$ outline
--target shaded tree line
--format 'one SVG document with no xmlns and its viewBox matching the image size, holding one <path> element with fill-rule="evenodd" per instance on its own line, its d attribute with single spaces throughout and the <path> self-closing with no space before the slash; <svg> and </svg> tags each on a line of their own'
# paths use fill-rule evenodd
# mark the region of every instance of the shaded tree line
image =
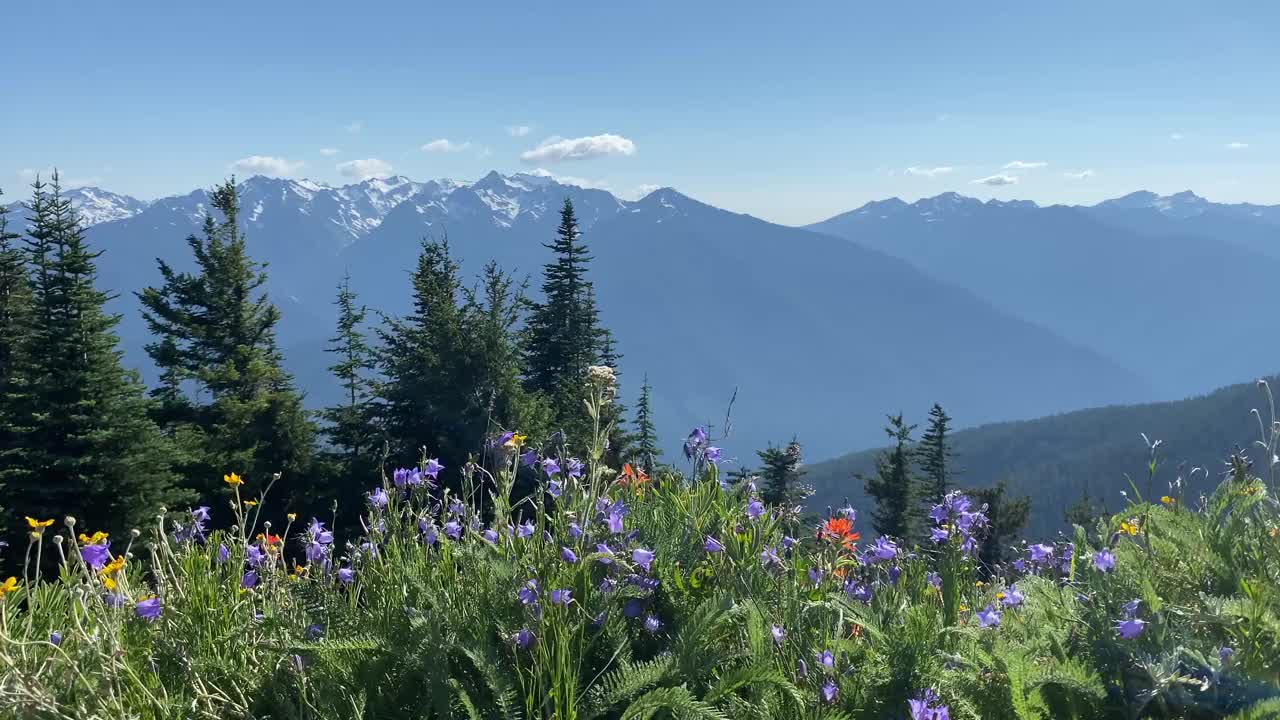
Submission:
<svg viewBox="0 0 1280 720">
<path fill-rule="evenodd" d="M 589 272 L 591 257 L 582 239 L 571 202 L 566 199 L 542 274 L 541 298 L 530 298 L 527 285 L 492 261 L 467 285 L 445 239 L 424 239 L 407 287 L 412 306 L 404 316 L 370 315 L 344 277 L 336 292 L 337 325 L 328 345 L 331 373 L 343 391 L 341 403 L 312 413 L 284 365 L 276 334 L 281 312 L 268 298 L 266 269 L 249 254 L 234 179 L 215 187 L 201 231 L 185 240 L 194 264 L 186 271 L 157 259 L 160 283 L 137 294 L 152 339 L 144 348 L 160 374 L 150 391 L 122 363 L 114 316 L 104 309 L 111 296 L 96 287 L 96 259 L 101 251 L 88 247 L 84 227 L 54 174 L 51 182 L 35 181 L 26 209 L 27 227 L 15 228 L 0 205 L 0 507 L 9 561 L 20 557 L 29 530 L 25 516 L 39 522 L 72 514 L 86 531 L 105 530 L 118 537 L 167 508 L 199 503 L 228 514 L 224 477 L 233 472 L 245 481 L 240 496 L 252 502 L 267 493 L 273 513 L 292 511 L 326 516 L 337 505 L 343 517 L 355 517 L 369 487 L 397 467 L 413 467 L 431 458 L 447 468 L 440 480 L 457 486 L 462 472 L 492 463 L 485 450 L 489 439 L 509 429 L 570 454 L 583 454 L 592 423 L 585 408 L 589 366 L 618 364 L 614 338 L 600 320 Z M 615 467 L 628 460 L 651 470 L 659 454 L 647 379 L 641 391 L 633 443 L 617 399 L 604 413 L 613 425 L 605 460 Z"/>
</svg>

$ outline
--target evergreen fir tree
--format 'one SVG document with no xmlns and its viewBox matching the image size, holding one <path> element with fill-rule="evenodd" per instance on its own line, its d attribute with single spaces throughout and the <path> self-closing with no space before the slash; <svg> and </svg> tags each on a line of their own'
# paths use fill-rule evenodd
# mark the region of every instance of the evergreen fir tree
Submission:
<svg viewBox="0 0 1280 720">
<path fill-rule="evenodd" d="M 424 451 L 443 458 L 446 465 L 455 466 L 472 448 L 459 444 L 465 422 L 462 411 L 467 401 L 462 372 L 465 366 L 463 317 L 457 303 L 460 290 L 457 265 L 451 258 L 447 241 L 425 241 L 411 277 L 413 308 L 410 314 L 402 318 L 387 318 L 377 332 L 381 343 L 376 353 L 378 369 L 383 379 L 378 389 L 378 416 L 390 446 L 392 461 L 402 466 L 411 466 L 417 463 Z"/>
<path fill-rule="evenodd" d="M 803 474 L 801 467 L 802 454 L 800 444 L 794 439 L 783 448 L 772 447 L 756 452 L 762 463 L 760 474 L 763 484 L 761 499 L 771 505 L 789 507 L 799 503 L 802 494 L 800 485 Z"/>
<path fill-rule="evenodd" d="M 955 470 L 949 440 L 951 419 L 939 404 L 935 403 L 929 413 L 929 422 L 914 451 L 914 455 L 919 469 L 921 485 L 921 501 L 927 507 L 940 503 L 947 493 L 954 485 Z"/>
<path fill-rule="evenodd" d="M 978 557 L 984 569 L 984 574 L 988 574 L 998 565 L 1008 559 L 1010 546 L 1024 528 L 1029 515 L 1031 500 L 1029 496 L 1014 498 L 1008 496 L 1005 480 L 1001 480 L 998 484 L 992 487 L 972 491 L 971 499 L 976 506 L 986 505 L 985 513 L 988 518 L 988 525 L 980 543 Z"/>
<path fill-rule="evenodd" d="M 642 382 L 640 395 L 637 402 L 635 419 L 634 444 L 630 452 L 630 461 L 636 464 L 648 474 L 652 474 L 661 451 L 658 445 L 657 431 L 652 417 L 651 398 L 651 388 L 646 375 Z"/>
<path fill-rule="evenodd" d="M 920 526 L 914 512 L 919 508 L 912 468 L 911 434 L 916 426 L 906 424 L 901 413 L 895 416 L 889 416 L 889 423 L 885 430 L 895 445 L 876 456 L 876 474 L 871 478 L 862 477 L 867 493 L 877 503 L 872 515 L 872 525 L 879 534 L 892 536 L 910 541 L 917 538 Z"/>
<path fill-rule="evenodd" d="M 22 236 L 9 230 L 8 209 L 4 204 L 0 190 L 0 499 L 4 494 L 4 482 L 10 468 L 18 467 L 17 460 L 22 451 L 21 434 L 15 425 L 25 392 L 20 372 L 23 348 L 31 310 L 31 290 L 23 254 L 17 242 Z M 4 537 L 13 520 L 12 513 L 4 511 L 4 507 L 0 504 L 0 537 Z"/>
<path fill-rule="evenodd" d="M 329 460 L 336 461 L 339 477 L 334 481 L 345 486 L 364 487 L 359 480 L 367 477 L 376 465 L 379 437 L 375 424 L 373 394 L 373 351 L 362 332 L 368 309 L 359 305 L 356 294 L 351 288 L 349 274 L 339 286 L 335 304 L 338 309 L 337 329 L 325 351 L 336 356 L 336 362 L 328 368 L 343 388 L 343 402 L 322 411 L 321 416 L 328 424 L 322 431 L 333 449 L 327 454 Z"/>
<path fill-rule="evenodd" d="M 1064 509 L 1064 519 L 1068 524 L 1080 526 L 1089 529 L 1101 517 L 1106 513 L 1105 507 L 1101 500 L 1092 496 L 1087 483 L 1081 496 L 1075 503 Z"/>
<path fill-rule="evenodd" d="M 455 446 L 477 450 L 485 446 L 485 439 L 506 430 L 515 429 L 534 437 L 545 433 L 550 425 L 546 404 L 523 388 L 524 359 L 521 349 L 520 328 L 526 303 L 526 285 L 516 281 L 491 260 L 482 270 L 478 289 L 465 289 L 462 315 L 464 368 L 460 386 L 467 394 L 463 412 L 467 422 L 465 435 L 455 442 Z"/>
<path fill-rule="evenodd" d="M 617 361 L 610 334 L 599 326 L 593 287 L 585 275 L 591 256 L 582 242 L 572 203 L 567 198 L 561 212 L 561 220 L 555 241 L 545 246 L 555 254 L 553 261 L 544 266 L 543 301 L 533 306 L 526 337 L 527 387 L 549 399 L 553 423 L 566 434 L 573 445 L 581 445 L 592 428 L 584 406 L 587 370 L 591 365 Z"/>
<path fill-rule="evenodd" d="M 89 250 L 80 220 L 68 199 L 62 196 L 56 173 L 48 185 L 36 180 L 30 205 L 31 223 L 24 250 L 31 274 L 30 307 L 14 370 L 22 384 L 21 403 L 10 429 L 20 451 L 6 458 L 5 505 L 14 513 L 45 519 L 73 515 L 84 529 L 120 533 L 149 521 L 162 506 L 188 499 L 177 487 L 171 464 L 172 448 L 148 416 L 149 405 L 136 374 L 123 368 L 114 330 L 120 319 L 103 310 L 109 296 L 95 288 L 97 252 Z"/>
<path fill-rule="evenodd" d="M 239 203 L 233 178 L 211 191 L 211 204 L 222 218 L 207 213 L 201 237 L 191 236 L 186 240 L 195 258 L 196 272 L 179 272 L 163 261 L 158 261 L 163 284 L 139 293 L 144 316 L 156 339 L 145 348 L 161 372 L 161 385 L 154 393 L 162 404 L 156 416 L 168 434 L 179 442 L 184 473 L 207 500 L 221 489 L 223 474 L 236 471 L 248 483 L 241 493 L 251 495 L 266 488 L 278 473 L 283 482 L 272 491 L 287 502 L 299 496 L 302 486 L 309 480 L 315 435 L 291 376 L 284 370 L 274 331 L 281 315 L 265 294 L 266 273 L 248 254 L 245 237 L 239 225 Z"/>
</svg>

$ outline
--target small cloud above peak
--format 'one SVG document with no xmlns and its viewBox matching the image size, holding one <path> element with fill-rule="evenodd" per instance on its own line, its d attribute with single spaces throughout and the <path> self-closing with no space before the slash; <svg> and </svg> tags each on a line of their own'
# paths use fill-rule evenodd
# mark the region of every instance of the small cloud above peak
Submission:
<svg viewBox="0 0 1280 720">
<path fill-rule="evenodd" d="M 426 152 L 442 152 L 447 153 L 464 151 L 471 147 L 470 141 L 458 142 L 454 142 L 444 138 L 429 141 L 420 148 Z"/>
<path fill-rule="evenodd" d="M 927 167 L 912 166 L 907 168 L 904 172 L 909 175 L 929 177 L 931 178 L 940 175 L 948 174 L 952 172 L 953 168 L 949 166 Z"/>
<path fill-rule="evenodd" d="M 1239 150 L 1248 148 L 1250 146 L 1248 144 L 1243 142 L 1236 141 L 1226 144 L 1226 148 L 1232 150 Z"/>
<path fill-rule="evenodd" d="M 320 148 L 319 152 L 322 156 L 331 157 L 336 155 L 340 152 L 338 148 L 326 147 L 324 148 Z"/>
<path fill-rule="evenodd" d="M 390 176 L 393 168 L 389 163 L 377 158 L 366 158 L 339 163 L 335 168 L 342 176 L 360 181 L 372 178 L 381 178 Z"/>
<path fill-rule="evenodd" d="M 970 181 L 974 184 L 979 184 L 994 187 L 1013 185 L 1019 183 L 1019 177 L 1001 173 Z"/>
<path fill-rule="evenodd" d="M 622 198 L 628 200 L 639 200 L 661 189 L 671 189 L 655 184 L 642 184 L 629 191 L 621 194 Z"/>
<path fill-rule="evenodd" d="M 1068 171 L 1063 173 L 1064 177 L 1080 180 L 1091 178 L 1096 174 L 1092 169 L 1085 169 L 1077 172 L 1072 172 Z"/>
<path fill-rule="evenodd" d="M 514 125 L 512 126 L 507 126 L 506 129 L 507 134 L 513 137 L 523 137 L 528 135 L 533 129 L 527 125 Z"/>
<path fill-rule="evenodd" d="M 611 155 L 630 156 L 636 153 L 636 146 L 632 140 L 616 134 L 608 133 L 599 135 L 574 138 L 566 138 L 554 136 L 542 141 L 538 146 L 521 154 L 520 159 L 524 162 L 532 164 L 544 162 L 552 163 L 573 160 L 580 160 Z"/>
<path fill-rule="evenodd" d="M 233 171 L 237 172 L 262 175 L 270 177 L 280 177 L 292 175 L 302 169 L 306 164 L 301 161 L 293 162 L 281 157 L 271 156 L 254 155 L 234 161 L 230 166 Z"/>
<path fill-rule="evenodd" d="M 1045 167 L 1049 164 L 1046 162 L 1028 162 L 1019 160 L 1015 160 L 1004 165 L 1001 169 L 1008 170 L 1016 170 L 1035 169 Z"/>
</svg>

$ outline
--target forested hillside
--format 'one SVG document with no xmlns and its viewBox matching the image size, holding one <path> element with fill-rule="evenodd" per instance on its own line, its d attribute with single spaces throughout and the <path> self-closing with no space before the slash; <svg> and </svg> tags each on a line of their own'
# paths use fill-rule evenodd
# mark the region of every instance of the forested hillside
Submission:
<svg viewBox="0 0 1280 720">
<path fill-rule="evenodd" d="M 1242 383 L 1181 401 L 1104 407 L 1050 416 L 1028 421 L 999 423 L 958 431 L 950 436 L 954 453 L 953 474 L 959 487 L 983 488 L 1006 480 L 1010 495 L 1031 497 L 1027 536 L 1043 536 L 1065 526 L 1064 513 L 1088 494 L 1099 507 L 1114 511 L 1126 502 L 1122 493 L 1134 494 L 1127 477 L 1147 499 L 1170 494 L 1169 484 L 1181 477 L 1192 495 L 1215 487 L 1225 469 L 1224 459 L 1237 447 L 1245 451 L 1263 476 L 1268 473 L 1266 451 L 1250 441 L 1263 439 L 1263 424 L 1271 419 L 1266 392 L 1256 383 Z M 805 478 L 816 489 L 809 505 L 814 509 L 840 504 L 846 495 L 857 505 L 865 504 L 865 485 L 854 476 L 874 474 L 876 450 L 865 450 L 807 466 Z M 1152 454 L 1144 437 L 1159 443 L 1160 464 L 1154 482 L 1148 482 L 1148 463 Z M 926 407 L 907 414 L 907 422 L 924 424 Z M 1267 380 L 1275 388 L 1276 377 Z"/>
</svg>

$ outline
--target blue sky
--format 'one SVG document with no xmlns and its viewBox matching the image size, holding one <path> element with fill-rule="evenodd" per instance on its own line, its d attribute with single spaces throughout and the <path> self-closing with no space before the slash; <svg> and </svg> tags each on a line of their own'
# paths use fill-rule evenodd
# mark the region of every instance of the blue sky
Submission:
<svg viewBox="0 0 1280 720">
<path fill-rule="evenodd" d="M 5 42 L 0 45 L 0 188 L 20 196 L 31 172 L 57 165 L 68 179 L 152 199 L 257 170 L 337 184 L 385 171 L 422 179 L 539 169 L 629 194 L 666 184 L 707 202 L 780 222 L 805 223 L 890 195 L 913 199 L 953 189 L 977 197 L 1028 198 L 1043 202 L 1090 202 L 1142 188 L 1168 193 L 1190 188 L 1214 200 L 1280 203 L 1280 5 L 1272 3 L 1128 2 L 996 3 L 692 2 L 429 3 L 425 2 L 78 2 L 50 0 L 7 7 Z"/>
</svg>

